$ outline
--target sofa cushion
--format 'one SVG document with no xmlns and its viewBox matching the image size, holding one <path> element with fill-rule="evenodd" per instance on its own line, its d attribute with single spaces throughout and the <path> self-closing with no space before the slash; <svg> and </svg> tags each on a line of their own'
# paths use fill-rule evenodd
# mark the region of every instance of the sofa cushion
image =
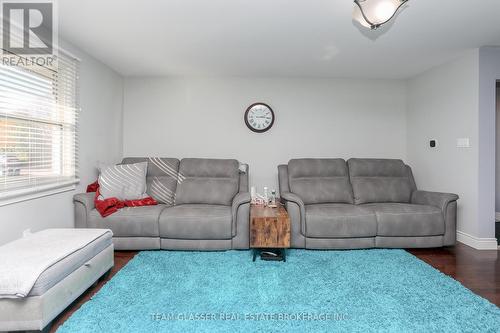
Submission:
<svg viewBox="0 0 500 333">
<path fill-rule="evenodd" d="M 190 158 L 181 160 L 179 170 L 180 177 L 177 189 L 175 200 L 175 205 L 188 204 L 231 205 L 234 197 L 239 189 L 239 164 L 237 160 L 209 159 L 198 159 Z"/>
<path fill-rule="evenodd" d="M 389 159 L 360 159 L 354 158 L 348 160 L 349 173 L 354 195 L 355 204 L 383 202 L 394 202 L 409 203 L 414 186 L 410 176 L 410 169 L 401 160 Z"/>
<path fill-rule="evenodd" d="M 112 230 L 114 237 L 159 237 L 158 221 L 160 214 L 167 206 L 165 205 L 154 205 L 156 206 L 126 207 L 121 209 L 109 216 L 104 218 L 100 215 L 98 211 L 94 209 L 90 212 L 88 219 L 89 228 L 107 228 Z"/>
<path fill-rule="evenodd" d="M 376 214 L 378 229 L 377 236 L 409 236 L 413 237 L 443 235 L 445 231 L 445 227 L 443 215 L 439 208 L 432 206 L 411 204 L 391 203 L 379 203 L 375 204 L 366 204 L 361 206 L 371 210 Z"/>
<path fill-rule="evenodd" d="M 343 159 L 291 159 L 288 164 L 288 174 L 290 191 L 300 197 L 305 204 L 336 203 L 353 203 L 353 198 L 352 189 L 349 180 L 347 166 Z"/>
<path fill-rule="evenodd" d="M 156 200 L 157 202 L 162 204 L 173 205 L 178 179 L 179 160 L 174 158 L 141 157 L 137 158 L 133 157 L 129 157 L 122 160 L 122 164 L 128 164 L 142 162 L 148 162 L 147 174 L 146 178 L 147 186 L 147 194 Z"/>
<path fill-rule="evenodd" d="M 306 236 L 316 238 L 342 238 L 365 237 L 372 237 L 376 236 L 377 226 L 376 220 L 374 212 L 369 209 L 363 207 L 350 204 L 316 204 L 305 206 L 306 222 Z"/>
<path fill-rule="evenodd" d="M 160 238 L 205 240 L 216 239 L 232 239 L 232 218 L 231 207 L 222 205 L 186 204 L 167 208 L 162 212 L 159 222 Z"/>
</svg>

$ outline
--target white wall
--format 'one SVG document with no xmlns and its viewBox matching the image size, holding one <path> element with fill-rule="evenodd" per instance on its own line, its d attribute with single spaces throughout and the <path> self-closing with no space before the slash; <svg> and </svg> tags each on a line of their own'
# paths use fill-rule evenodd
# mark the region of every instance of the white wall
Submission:
<svg viewBox="0 0 500 333">
<path fill-rule="evenodd" d="M 124 97 L 124 156 L 200 157 L 234 158 L 250 164 L 251 183 L 261 191 L 263 186 L 277 187 L 277 165 L 295 157 L 379 157 L 406 158 L 406 121 L 405 116 L 406 96 L 404 81 L 391 81 L 308 79 L 184 78 L 127 78 L 125 82 Z M 266 133 L 256 134 L 247 129 L 243 120 L 244 111 L 252 102 L 266 102 L 273 108 L 276 116 L 274 127 Z"/>
<path fill-rule="evenodd" d="M 427 190 L 457 193 L 460 197 L 458 208 L 458 229 L 472 235 L 478 235 L 477 219 L 478 211 L 477 193 L 478 157 L 478 116 L 479 54 L 478 50 L 473 50 L 456 60 L 428 71 L 409 81 L 408 86 L 408 104 L 407 115 L 408 132 L 407 151 L 409 163 L 413 166 L 413 170 L 416 181 L 420 188 Z M 456 138 L 470 137 L 472 148 L 462 149 L 456 148 Z M 439 142 L 437 148 L 429 148 L 429 139 L 435 139 Z"/>
<path fill-rule="evenodd" d="M 98 161 L 113 163 L 119 160 L 122 154 L 122 147 L 121 143 L 122 127 L 123 80 L 121 76 L 93 58 L 73 46 L 62 42 L 63 47 L 81 59 L 80 86 L 80 103 L 82 110 L 79 117 L 79 126 L 78 131 L 80 147 L 79 153 L 80 175 L 81 181 L 76 190 L 0 207 L 0 245 L 11 240 L 21 237 L 23 230 L 28 229 L 36 231 L 52 227 L 73 227 L 74 223 L 72 198 L 73 194 L 84 190 L 87 184 L 94 181 L 97 175 L 95 168 Z"/>
<path fill-rule="evenodd" d="M 453 61 L 430 70 L 409 81 L 408 86 L 408 135 L 407 148 L 408 160 L 414 167 L 415 177 L 420 186 L 430 190 L 452 192 L 460 195 L 458 214 L 458 228 L 473 244 L 496 247 L 494 239 L 495 183 L 495 81 L 500 78 L 500 48 L 482 48 L 470 51 Z M 456 138 L 471 138 L 471 148 L 456 148 Z M 439 146 L 434 149 L 428 147 L 428 140 L 432 138 L 438 140 Z"/>
</svg>

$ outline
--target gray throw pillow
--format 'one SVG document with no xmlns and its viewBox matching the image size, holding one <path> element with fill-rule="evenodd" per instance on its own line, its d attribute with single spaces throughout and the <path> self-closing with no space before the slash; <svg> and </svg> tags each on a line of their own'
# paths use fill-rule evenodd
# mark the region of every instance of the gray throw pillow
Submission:
<svg viewBox="0 0 500 333">
<path fill-rule="evenodd" d="M 131 200 L 142 199 L 148 196 L 146 193 L 146 177 L 148 162 L 141 162 L 141 163 L 106 166 L 100 167 L 100 174 L 98 180 L 101 199 L 105 199 L 115 197 L 121 200 Z"/>
</svg>

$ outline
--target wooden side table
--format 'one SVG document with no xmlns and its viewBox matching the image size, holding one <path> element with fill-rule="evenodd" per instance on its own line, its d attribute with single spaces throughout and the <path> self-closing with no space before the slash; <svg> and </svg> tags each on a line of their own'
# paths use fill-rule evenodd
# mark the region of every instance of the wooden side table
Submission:
<svg viewBox="0 0 500 333">
<path fill-rule="evenodd" d="M 283 255 L 283 261 L 286 261 L 286 249 L 290 247 L 290 220 L 286 209 L 279 203 L 277 208 L 272 208 L 261 205 L 251 205 L 250 218 L 250 248 L 254 249 L 253 257 L 253 261 L 255 261 L 257 252 L 276 249 L 281 251 Z"/>
</svg>

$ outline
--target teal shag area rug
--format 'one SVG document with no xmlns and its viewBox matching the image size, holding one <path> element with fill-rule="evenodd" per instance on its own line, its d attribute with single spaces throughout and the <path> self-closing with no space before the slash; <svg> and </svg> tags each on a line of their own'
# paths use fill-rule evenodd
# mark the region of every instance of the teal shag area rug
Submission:
<svg viewBox="0 0 500 333">
<path fill-rule="evenodd" d="M 70 317 L 59 329 L 58 333 L 97 332 L 232 332 L 399 332 L 500 332 L 500 308 L 474 294 L 459 283 L 403 250 L 375 250 L 328 251 L 289 250 L 286 262 L 252 261 L 251 251 L 205 252 L 177 252 L 165 251 L 141 252 L 111 279 L 97 294 Z"/>
</svg>

